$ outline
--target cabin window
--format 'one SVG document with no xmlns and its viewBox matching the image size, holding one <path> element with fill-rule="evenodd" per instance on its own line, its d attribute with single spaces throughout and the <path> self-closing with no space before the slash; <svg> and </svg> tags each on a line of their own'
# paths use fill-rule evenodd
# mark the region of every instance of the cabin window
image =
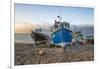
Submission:
<svg viewBox="0 0 100 69">
<path fill-rule="evenodd" d="M 65 27 L 68 27 L 69 29 L 69 24 L 67 23 L 65 23 Z"/>
<path fill-rule="evenodd" d="M 65 27 L 67 27 L 67 24 L 65 22 Z"/>
<path fill-rule="evenodd" d="M 63 27 L 65 25 L 62 23 L 61 22 L 60 27 Z"/>
<path fill-rule="evenodd" d="M 56 29 L 60 26 L 56 25 L 54 26 L 55 28 Z"/>
</svg>

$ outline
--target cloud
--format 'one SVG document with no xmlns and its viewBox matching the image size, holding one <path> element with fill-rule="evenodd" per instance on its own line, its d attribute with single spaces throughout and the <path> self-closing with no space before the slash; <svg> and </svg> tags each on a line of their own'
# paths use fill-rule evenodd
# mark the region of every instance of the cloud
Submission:
<svg viewBox="0 0 100 69">
<path fill-rule="evenodd" d="M 33 31 L 35 27 L 35 25 L 31 23 L 15 23 L 15 33 L 31 33 L 32 29 Z"/>
<path fill-rule="evenodd" d="M 36 29 L 37 28 L 49 29 L 49 25 L 47 24 L 42 24 L 44 23 L 39 24 L 33 23 L 27 23 L 23 22 L 21 23 L 15 23 L 15 33 L 31 33 L 31 31 Z"/>
</svg>

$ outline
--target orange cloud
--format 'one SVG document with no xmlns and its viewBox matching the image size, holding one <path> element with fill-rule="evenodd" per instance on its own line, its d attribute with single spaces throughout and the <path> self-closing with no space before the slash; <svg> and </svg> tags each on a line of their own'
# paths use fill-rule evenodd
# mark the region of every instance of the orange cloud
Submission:
<svg viewBox="0 0 100 69">
<path fill-rule="evenodd" d="M 49 25 L 47 24 L 42 24 L 30 23 L 15 23 L 15 33 L 31 33 L 31 31 L 37 28 L 41 28 L 48 29 L 49 27 Z"/>
<path fill-rule="evenodd" d="M 35 26 L 34 24 L 28 23 L 15 23 L 15 33 L 31 33 L 32 30 L 34 30 Z"/>
</svg>

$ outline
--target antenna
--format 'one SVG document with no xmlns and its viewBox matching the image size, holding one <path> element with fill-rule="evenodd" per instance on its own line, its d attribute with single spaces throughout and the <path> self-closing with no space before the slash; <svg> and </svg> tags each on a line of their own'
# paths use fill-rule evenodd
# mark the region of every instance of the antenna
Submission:
<svg viewBox="0 0 100 69">
<path fill-rule="evenodd" d="M 62 21 L 61 12 L 61 6 L 59 6 L 58 9 L 58 14 L 57 18 L 59 18 L 60 22 Z"/>
</svg>

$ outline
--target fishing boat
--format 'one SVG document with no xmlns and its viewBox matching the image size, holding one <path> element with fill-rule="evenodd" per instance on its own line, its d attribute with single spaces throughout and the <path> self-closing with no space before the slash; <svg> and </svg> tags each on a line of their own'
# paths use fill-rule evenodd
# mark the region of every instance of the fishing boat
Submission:
<svg viewBox="0 0 100 69">
<path fill-rule="evenodd" d="M 31 34 L 32 39 L 35 41 L 45 41 L 48 40 L 46 41 L 50 40 L 50 36 L 47 34 L 46 34 L 44 30 L 40 28 L 36 29 L 35 28 L 35 32 L 34 29 Z"/>
<path fill-rule="evenodd" d="M 52 32 L 51 37 L 52 35 L 52 43 L 57 46 L 60 46 L 65 47 L 72 42 L 72 31 L 70 29 L 70 24 L 68 22 L 64 21 L 63 22 L 60 16 L 57 16 L 57 20 L 55 20 L 54 24 L 52 30 L 53 28 Z"/>
</svg>

